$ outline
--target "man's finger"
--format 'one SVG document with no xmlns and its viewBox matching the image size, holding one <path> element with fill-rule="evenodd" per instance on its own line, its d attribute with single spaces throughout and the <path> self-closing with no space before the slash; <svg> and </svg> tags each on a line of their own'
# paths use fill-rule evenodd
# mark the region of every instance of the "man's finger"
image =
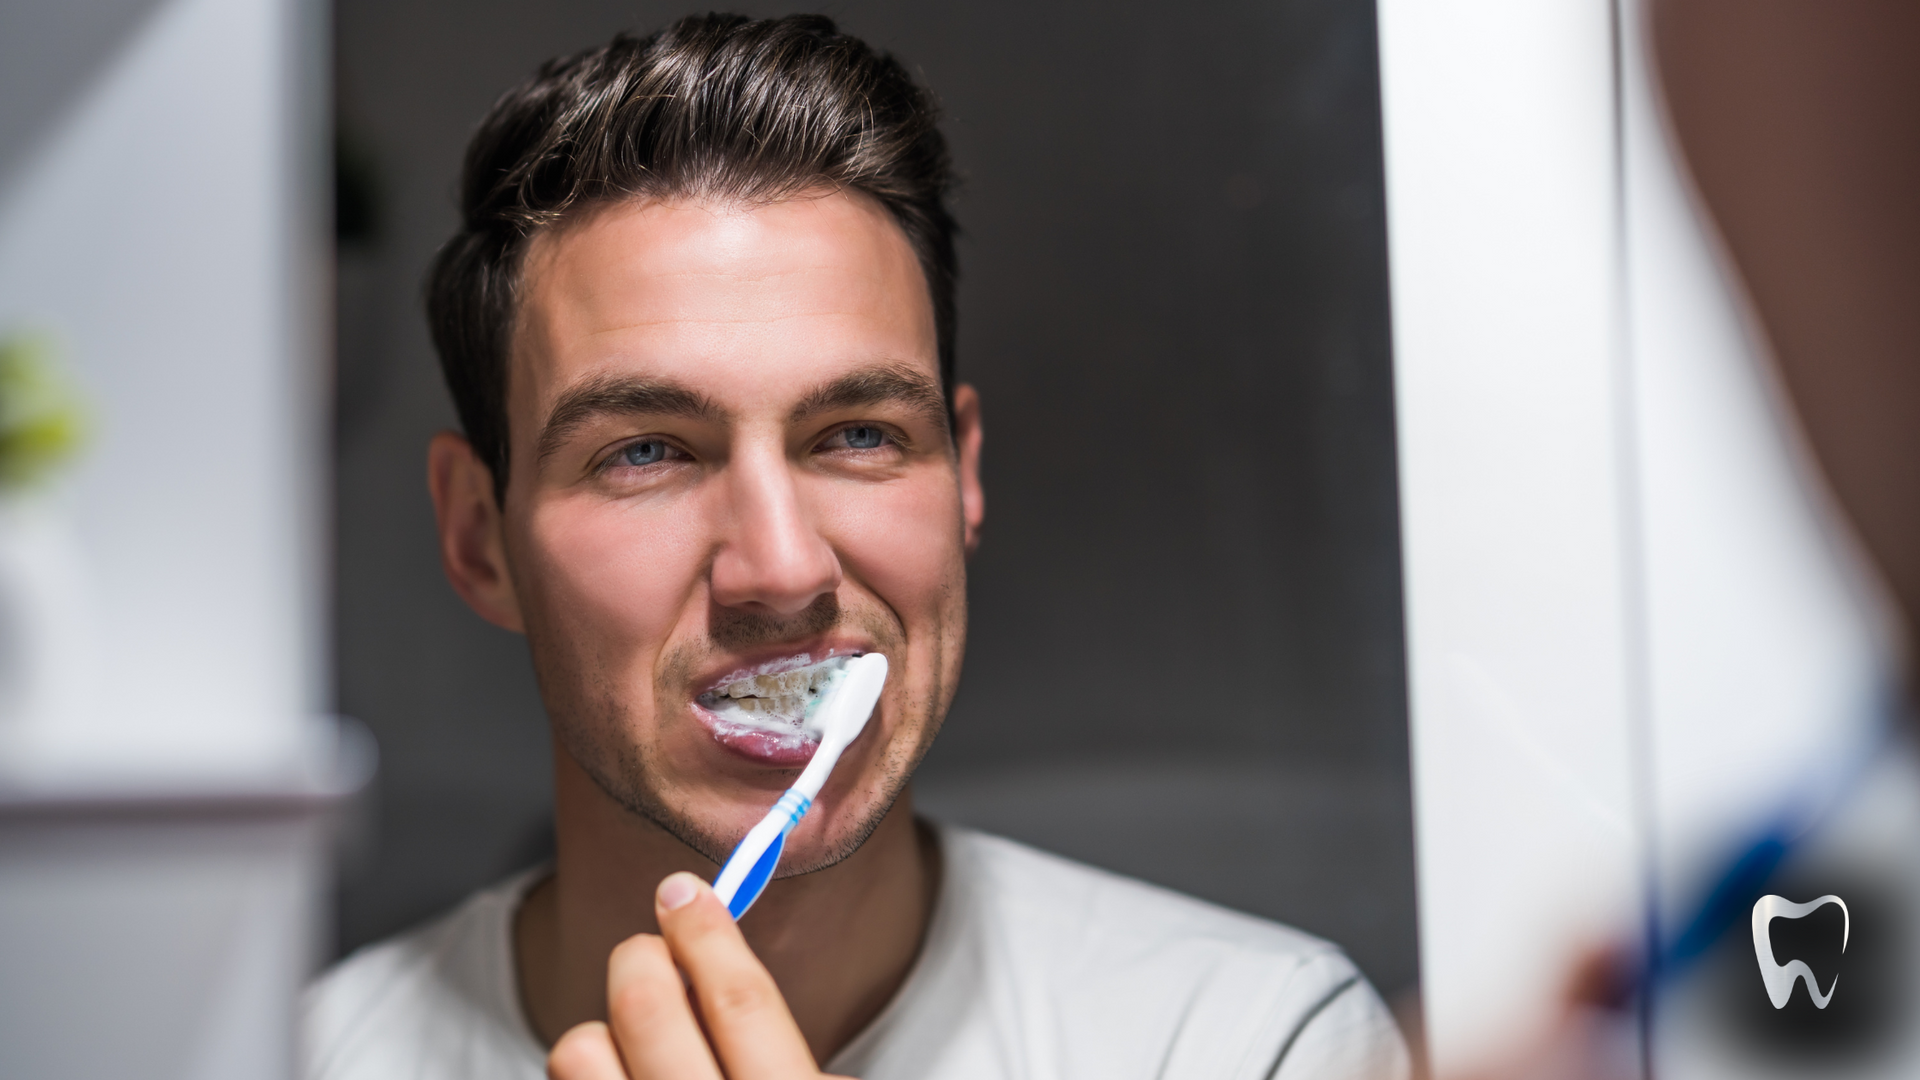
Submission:
<svg viewBox="0 0 1920 1080">
<path fill-rule="evenodd" d="M 683 981 L 665 944 L 658 936 L 643 934 L 628 939 L 615 949 L 609 961 L 608 988 L 609 1025 L 626 1073 L 634 1080 L 720 1080 L 721 1072 L 694 1015 Z"/>
<path fill-rule="evenodd" d="M 687 975 L 699 1005 L 710 1041 L 731 1080 L 787 1080 L 818 1075 L 816 1063 L 773 978 L 749 948 L 731 916 L 706 883 L 690 873 L 676 873 L 663 881 L 656 895 L 656 914 L 672 958 Z"/>
<path fill-rule="evenodd" d="M 607 1025 L 595 1021 L 578 1025 L 565 1033 L 555 1045 L 547 1058 L 547 1074 L 550 1080 L 629 1080 Z"/>
</svg>

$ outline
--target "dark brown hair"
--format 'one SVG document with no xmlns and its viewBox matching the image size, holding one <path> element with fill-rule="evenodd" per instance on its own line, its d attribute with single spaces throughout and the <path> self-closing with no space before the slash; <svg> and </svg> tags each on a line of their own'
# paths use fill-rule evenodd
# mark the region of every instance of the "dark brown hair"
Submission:
<svg viewBox="0 0 1920 1080">
<path fill-rule="evenodd" d="M 932 296 L 943 385 L 952 393 L 956 228 L 945 204 L 953 176 L 933 100 L 896 60 L 843 33 L 826 17 L 803 15 L 756 21 L 734 14 L 687 17 L 642 40 L 622 34 L 603 47 L 552 61 L 495 103 L 468 146 L 460 189 L 461 227 L 438 254 L 426 287 L 429 319 L 442 370 L 467 437 L 492 471 L 496 496 L 504 496 L 508 467 L 506 384 L 521 259 L 533 234 L 588 207 L 617 199 L 679 196 L 765 204 L 823 187 L 860 191 L 890 211 L 918 256 Z"/>
</svg>

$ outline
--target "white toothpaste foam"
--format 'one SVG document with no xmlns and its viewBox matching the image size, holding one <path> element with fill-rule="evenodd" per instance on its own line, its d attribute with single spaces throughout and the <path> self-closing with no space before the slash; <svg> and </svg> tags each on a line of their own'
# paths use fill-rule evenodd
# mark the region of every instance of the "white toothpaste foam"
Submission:
<svg viewBox="0 0 1920 1080">
<path fill-rule="evenodd" d="M 725 734 L 760 733 L 779 737 L 783 745 L 793 746 L 820 740 L 821 732 L 814 718 L 817 708 L 842 675 L 850 657 L 839 656 L 795 669 L 745 677 L 722 685 L 699 696 L 698 703 L 720 721 Z"/>
</svg>

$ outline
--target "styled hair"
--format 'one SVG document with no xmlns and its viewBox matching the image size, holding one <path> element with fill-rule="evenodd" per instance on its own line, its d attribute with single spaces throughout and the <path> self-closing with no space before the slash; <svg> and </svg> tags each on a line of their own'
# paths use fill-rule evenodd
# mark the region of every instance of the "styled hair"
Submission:
<svg viewBox="0 0 1920 1080">
<path fill-rule="evenodd" d="M 440 364 L 466 436 L 492 473 L 496 497 L 503 500 L 508 475 L 507 382 L 523 255 L 535 233 L 592 207 L 626 199 L 676 197 L 764 205 L 820 188 L 857 191 L 888 210 L 916 253 L 931 293 L 942 382 L 951 400 L 955 317 L 955 224 L 946 205 L 953 172 L 934 101 L 900 63 L 814 14 L 755 21 L 739 15 L 711 14 L 685 18 L 644 39 L 622 34 L 603 47 L 549 62 L 494 104 L 468 146 L 459 190 L 461 228 L 439 251 L 427 283 L 428 316 Z"/>
</svg>

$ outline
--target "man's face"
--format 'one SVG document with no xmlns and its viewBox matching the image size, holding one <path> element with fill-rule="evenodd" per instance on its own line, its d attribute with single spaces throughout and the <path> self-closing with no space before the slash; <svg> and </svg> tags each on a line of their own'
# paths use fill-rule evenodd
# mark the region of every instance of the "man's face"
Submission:
<svg viewBox="0 0 1920 1080">
<path fill-rule="evenodd" d="M 500 525 L 516 621 L 528 636 L 544 697 L 562 747 L 606 793 L 718 862 L 793 780 L 815 745 L 792 726 L 813 665 L 837 656 L 880 651 L 892 670 L 879 708 L 786 848 L 793 873 L 822 867 L 852 852 L 884 815 L 935 734 L 956 686 L 965 636 L 965 557 L 979 520 L 976 437 L 952 439 L 940 386 L 934 320 L 925 279 L 905 236 L 884 210 L 859 195 L 819 194 L 755 208 L 698 202 L 619 203 L 535 239 L 524 262 L 522 311 L 509 374 L 510 481 Z M 976 429 L 970 391 L 965 393 L 961 434 Z"/>
</svg>

